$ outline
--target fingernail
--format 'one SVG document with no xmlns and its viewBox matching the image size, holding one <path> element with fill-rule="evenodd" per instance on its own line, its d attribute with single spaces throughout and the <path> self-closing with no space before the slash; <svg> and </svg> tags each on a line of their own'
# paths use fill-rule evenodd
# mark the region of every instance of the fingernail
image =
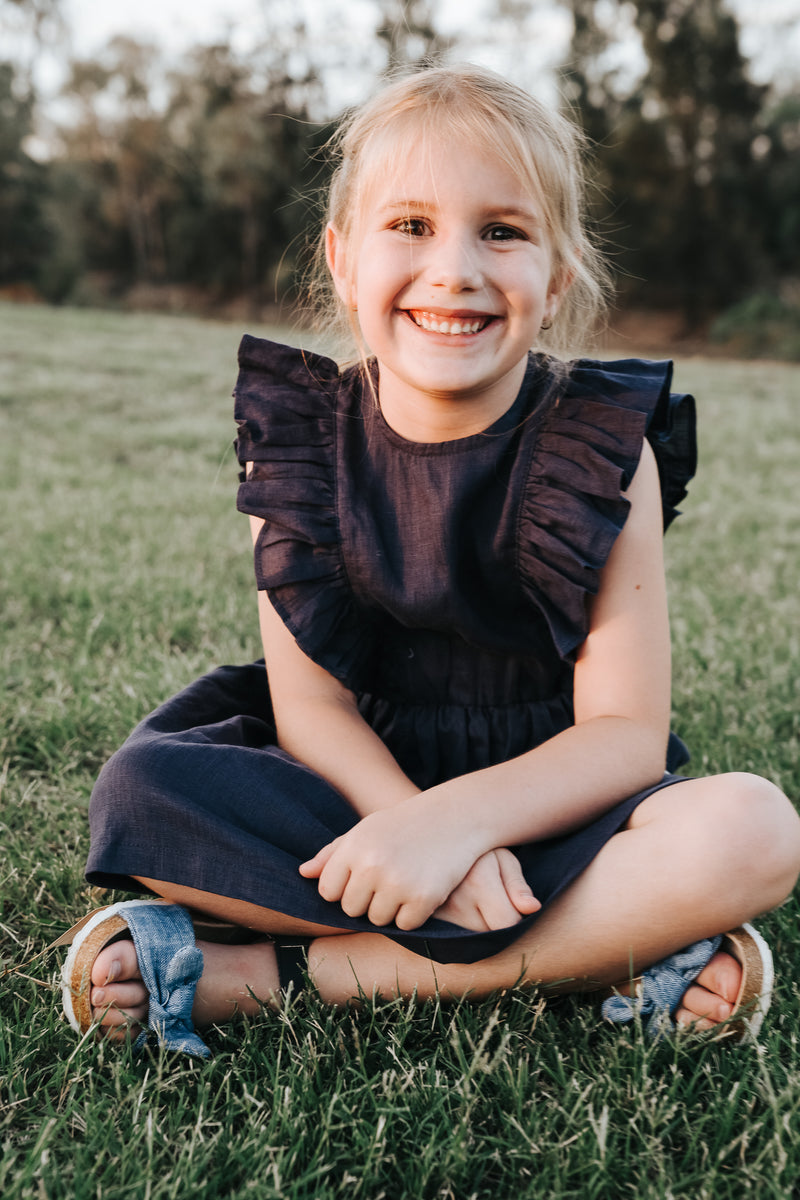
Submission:
<svg viewBox="0 0 800 1200">
<path fill-rule="evenodd" d="M 92 993 L 92 1003 L 95 1008 L 102 1005 L 105 999 L 105 991 L 101 988 L 95 988 Z"/>
<path fill-rule="evenodd" d="M 110 968 L 107 974 L 107 978 L 106 982 L 109 983 L 117 979 L 121 973 L 121 964 L 119 960 L 114 960 L 111 964 Z"/>
</svg>

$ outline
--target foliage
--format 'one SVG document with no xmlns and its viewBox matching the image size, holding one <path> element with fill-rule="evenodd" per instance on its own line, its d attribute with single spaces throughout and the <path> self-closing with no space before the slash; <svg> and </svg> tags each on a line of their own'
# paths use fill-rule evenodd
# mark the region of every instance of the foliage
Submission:
<svg viewBox="0 0 800 1200">
<path fill-rule="evenodd" d="M 378 0 L 380 22 L 376 30 L 376 35 L 386 48 L 386 73 L 391 76 L 399 70 L 412 64 L 420 65 L 442 56 L 450 43 L 438 33 L 435 27 L 433 11 L 430 0 Z"/>
<path fill-rule="evenodd" d="M 53 177 L 66 210 L 65 189 L 70 194 L 72 217 L 64 228 L 79 235 L 68 242 L 81 248 L 77 274 L 112 270 L 117 289 L 137 283 L 189 283 L 217 298 L 233 293 L 246 295 L 256 308 L 290 277 L 307 232 L 309 206 L 298 199 L 311 190 L 316 150 L 324 129 L 308 118 L 307 101 L 314 77 L 289 77 L 279 61 L 262 62 L 260 78 L 226 46 L 209 46 L 191 54 L 183 69 L 165 77 L 154 48 L 117 37 L 98 61 L 73 63 L 67 92 L 80 103 L 80 119 L 63 133 L 65 151 Z M 167 86 L 167 102 L 158 108 L 153 94 Z"/>
<path fill-rule="evenodd" d="M 0 284 L 37 282 L 41 265 L 52 249 L 44 214 L 46 187 L 46 170 L 27 154 L 24 148 L 26 139 L 31 131 L 34 102 L 31 92 L 20 88 L 11 64 L 0 62 Z"/>
<path fill-rule="evenodd" d="M 0 577 L 1 887 L 0 953 L 9 972 L 0 979 L 0 1187 L 4 1200 L 83 1200 L 261 1198 L 268 1200 L 496 1200 L 502 1198 L 778 1200 L 795 1194 L 800 1168 L 800 968 L 795 901 L 762 921 L 777 958 L 777 994 L 759 1047 L 688 1038 L 653 1046 L 639 1030 L 601 1027 L 594 1005 L 570 1000 L 544 1006 L 536 995 L 514 991 L 481 1004 L 366 1003 L 360 1011 L 330 1011 L 309 993 L 287 1009 L 209 1034 L 215 1057 L 204 1065 L 75 1039 L 58 1013 L 56 952 L 15 970 L 100 899 L 83 884 L 88 793 L 101 764 L 142 714 L 212 664 L 255 658 L 259 642 L 247 521 L 236 514 L 231 389 L 239 329 L 221 323 L 84 310 L 2 306 L 0 310 L 0 502 L 5 562 Z M 675 655 L 674 719 L 700 773 L 740 768 L 761 772 L 800 797 L 796 511 L 800 374 L 795 367 L 692 361 L 679 365 L 677 384 L 699 395 L 702 467 L 667 542 Z M 290 330 L 254 330 L 289 341 Z"/>
<path fill-rule="evenodd" d="M 767 109 L 757 146 L 769 178 L 769 186 L 765 191 L 765 208 L 761 216 L 765 239 L 765 244 L 778 273 L 797 277 L 800 272 L 800 165 L 800 91 L 783 96 Z"/>
<path fill-rule="evenodd" d="M 613 226 L 619 246 L 615 257 L 623 275 L 623 289 L 629 300 L 680 307 L 691 326 L 772 275 L 799 269 L 798 244 L 772 234 L 766 215 L 771 208 L 783 210 L 782 221 L 797 224 L 800 202 L 796 171 L 787 188 L 774 174 L 783 153 L 779 138 L 766 132 L 766 91 L 751 82 L 739 47 L 737 23 L 722 0 L 634 0 L 633 5 L 614 4 L 617 22 L 633 10 L 633 31 L 638 32 L 647 63 L 643 77 L 627 90 L 617 71 L 601 69 L 608 60 L 611 21 L 599 25 L 594 0 L 571 0 L 576 24 L 567 85 L 596 149 L 606 198 L 604 216 Z"/>
<path fill-rule="evenodd" d="M 762 293 L 750 297 L 722 313 L 714 323 L 711 329 L 712 340 L 745 357 L 775 358 L 800 362 L 800 306 L 792 305 L 776 296 Z"/>
</svg>

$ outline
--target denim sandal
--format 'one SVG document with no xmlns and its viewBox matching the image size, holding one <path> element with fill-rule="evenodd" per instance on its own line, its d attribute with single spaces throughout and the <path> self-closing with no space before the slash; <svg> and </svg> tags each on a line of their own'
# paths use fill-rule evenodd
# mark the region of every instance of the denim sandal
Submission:
<svg viewBox="0 0 800 1200">
<path fill-rule="evenodd" d="M 137 1050 L 153 1040 L 168 1049 L 207 1059 L 212 1054 L 194 1029 L 191 1018 L 195 990 L 203 970 L 203 957 L 194 937 L 219 942 L 252 941 L 258 934 L 197 914 L 161 899 L 128 900 L 93 911 L 58 941 L 62 944 L 72 943 L 62 970 L 62 995 L 64 1011 L 74 1031 L 84 1035 L 94 1024 L 91 1002 L 91 971 L 99 952 L 118 938 L 132 938 L 143 983 L 149 994 L 148 1028 L 139 1035 L 134 1045 Z M 299 990 L 305 985 L 306 952 L 310 939 L 289 937 L 273 939 L 281 989 Z"/>
<path fill-rule="evenodd" d="M 602 1014 L 605 1019 L 618 1023 L 630 1023 L 637 1017 L 647 1018 L 645 1028 L 649 1036 L 655 1039 L 674 1031 L 676 1027 L 672 1018 L 687 990 L 718 950 L 728 953 L 742 965 L 742 979 L 730 1019 L 720 1024 L 718 1036 L 740 1039 L 757 1036 L 770 1005 L 774 974 L 772 954 L 763 937 L 748 923 L 724 935 L 699 941 L 652 966 L 622 991 L 617 989 L 603 1001 Z"/>
</svg>

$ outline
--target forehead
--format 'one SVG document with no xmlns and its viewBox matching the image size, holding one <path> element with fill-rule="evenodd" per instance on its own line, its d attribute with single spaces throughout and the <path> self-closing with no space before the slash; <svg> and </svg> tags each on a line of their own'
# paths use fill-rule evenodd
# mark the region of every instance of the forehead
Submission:
<svg viewBox="0 0 800 1200">
<path fill-rule="evenodd" d="M 401 145 L 382 138 L 372 149 L 369 163 L 362 175 L 363 184 L 359 198 L 363 213 L 393 206 L 423 204 L 427 207 L 438 207 L 455 202 L 469 203 L 488 209 L 512 207 L 541 212 L 541 195 L 537 183 L 511 164 L 501 147 L 476 144 L 463 139 L 450 139 L 443 135 L 433 134 L 423 137 L 402 139 Z"/>
</svg>

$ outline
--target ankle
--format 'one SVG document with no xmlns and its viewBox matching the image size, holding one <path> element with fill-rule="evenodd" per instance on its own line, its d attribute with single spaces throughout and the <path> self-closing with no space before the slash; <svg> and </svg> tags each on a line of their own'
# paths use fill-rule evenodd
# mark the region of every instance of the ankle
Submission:
<svg viewBox="0 0 800 1200">
<path fill-rule="evenodd" d="M 192 1021 L 196 1027 L 201 1028 L 214 1024 L 224 1024 L 241 1015 L 256 1016 L 266 1004 L 277 1008 L 280 989 L 274 947 L 270 941 L 265 940 L 244 945 L 224 945 L 203 941 L 197 943 L 204 956 L 204 969 L 196 990 L 192 1011 Z"/>
</svg>

